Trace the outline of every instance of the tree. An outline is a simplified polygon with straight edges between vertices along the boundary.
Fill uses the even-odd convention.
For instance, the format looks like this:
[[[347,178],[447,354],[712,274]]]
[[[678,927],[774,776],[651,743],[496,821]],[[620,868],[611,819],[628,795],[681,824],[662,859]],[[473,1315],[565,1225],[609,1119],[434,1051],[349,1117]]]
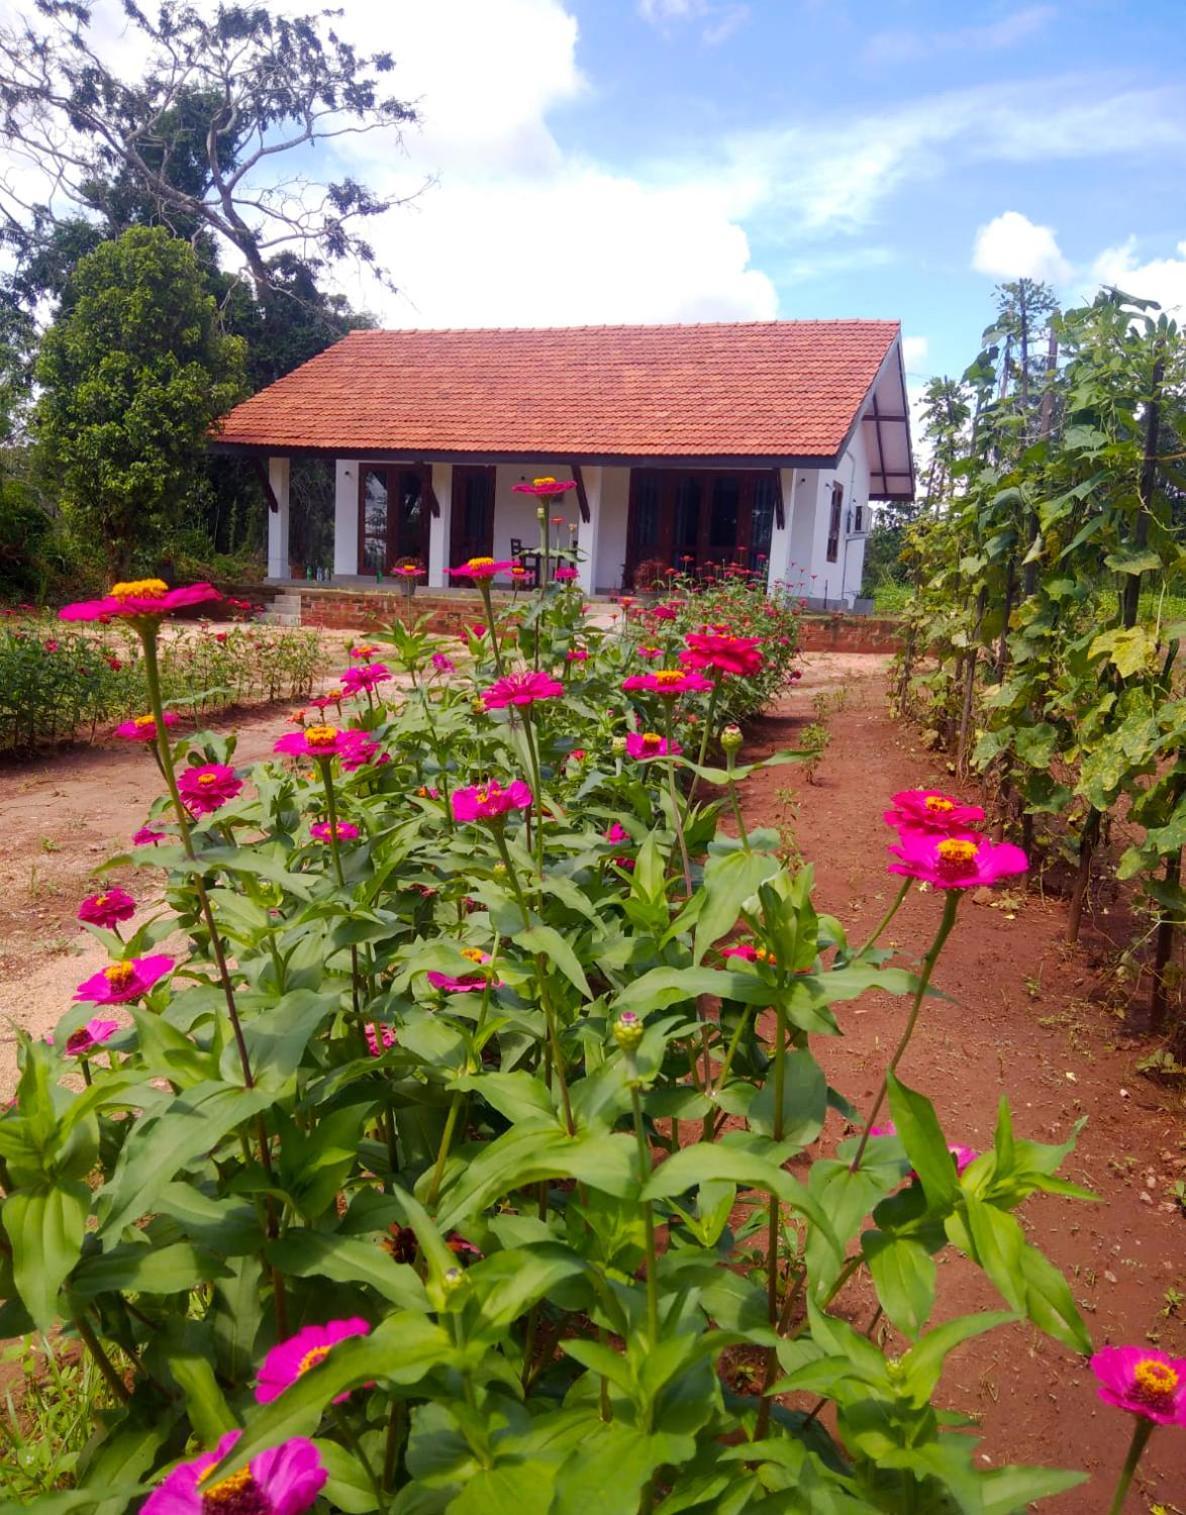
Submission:
[[[123,573],[135,564],[155,569],[170,536],[180,526],[205,461],[207,435],[214,421],[247,393],[242,340],[221,333],[215,305],[192,247],[161,228],[133,228],[115,241],[105,242],[80,260],[64,293],[62,312],[44,336],[35,371],[41,391],[32,423],[42,463],[60,489],[64,511],[78,531],[105,547],[111,567]]]
[[[21,203],[8,188],[0,209],[9,239],[23,249],[38,223],[57,219],[60,200],[116,221],[162,224],[190,240],[206,235],[236,250],[260,299],[271,285],[277,254],[288,252],[311,266],[351,257],[375,268],[376,258],[359,225],[398,204],[398,197],[378,195],[349,177],[320,185],[277,173],[278,160],[342,136],[386,129],[397,147],[400,127],[416,118],[411,106],[382,91],[381,80],[395,66],[389,53],[361,55],[335,33],[332,10],[286,19],[259,5],[219,5],[210,20],[181,0],[162,0],[154,18],[134,0],[122,0],[130,27],[150,55],[131,80],[122,79],[91,43],[91,7],[76,0],[38,0],[39,20],[0,30],[0,137],[11,152],[53,175],[53,192],[44,206]]]
[[[967,387],[962,381],[936,376],[929,380],[924,391],[920,413],[923,438],[930,447],[930,455],[924,504],[926,509],[933,509],[948,499],[953,481],[953,467],[967,448],[967,429],[971,416],[971,405]]]

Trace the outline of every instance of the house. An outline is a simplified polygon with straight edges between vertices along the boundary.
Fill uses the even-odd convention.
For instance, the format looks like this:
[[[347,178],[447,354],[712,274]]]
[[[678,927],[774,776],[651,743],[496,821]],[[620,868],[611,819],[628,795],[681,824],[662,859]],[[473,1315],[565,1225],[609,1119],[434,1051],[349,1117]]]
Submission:
[[[543,474],[577,481],[563,502],[581,552],[580,582],[587,593],[614,592],[657,564],[708,573],[721,563],[739,563],[816,600],[850,603],[860,588],[870,501],[910,499],[914,483],[899,325],[891,321],[842,320],[533,329],[356,331],[230,412],[212,444],[219,451],[256,457],[270,494],[268,579],[305,578],[306,565],[289,563],[289,461],[307,455],[334,460],[336,477],[333,583],[356,584],[407,557],[421,561],[430,587],[449,584],[448,569],[473,556],[512,557],[512,541],[529,551],[538,540],[536,500],[513,486]]]

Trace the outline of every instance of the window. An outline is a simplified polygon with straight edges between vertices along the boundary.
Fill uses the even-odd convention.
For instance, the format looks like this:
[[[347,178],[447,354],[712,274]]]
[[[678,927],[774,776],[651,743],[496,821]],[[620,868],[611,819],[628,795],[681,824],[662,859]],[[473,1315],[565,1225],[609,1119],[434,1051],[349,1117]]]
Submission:
[[[827,561],[833,563],[838,562],[843,503],[843,486],[837,483],[832,486],[831,503],[826,552]]]
[[[854,524],[854,530],[857,535],[862,534],[864,529],[864,507],[858,504],[855,509]]]

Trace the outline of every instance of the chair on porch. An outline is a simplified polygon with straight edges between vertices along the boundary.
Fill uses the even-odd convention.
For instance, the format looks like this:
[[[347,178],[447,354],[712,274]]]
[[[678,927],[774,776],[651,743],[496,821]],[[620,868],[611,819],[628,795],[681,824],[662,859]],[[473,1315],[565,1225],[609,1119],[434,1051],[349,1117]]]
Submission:
[[[511,556],[515,563],[527,570],[531,575],[531,583],[529,587],[534,588],[539,586],[541,567],[541,554],[537,551],[526,550],[521,539],[512,536],[510,540]]]

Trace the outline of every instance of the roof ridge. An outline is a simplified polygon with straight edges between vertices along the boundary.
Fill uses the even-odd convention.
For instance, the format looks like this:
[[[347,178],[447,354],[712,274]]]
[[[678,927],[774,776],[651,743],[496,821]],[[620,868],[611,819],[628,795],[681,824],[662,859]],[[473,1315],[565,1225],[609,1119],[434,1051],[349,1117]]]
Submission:
[[[419,326],[358,328],[344,334],[342,340],[400,335],[462,335],[466,336],[528,334],[567,335],[585,332],[665,332],[672,331],[695,332],[816,327],[864,327],[901,329],[901,320],[873,317],[832,317],[828,318],[783,318],[768,320],[701,322],[599,323],[550,326]]]

